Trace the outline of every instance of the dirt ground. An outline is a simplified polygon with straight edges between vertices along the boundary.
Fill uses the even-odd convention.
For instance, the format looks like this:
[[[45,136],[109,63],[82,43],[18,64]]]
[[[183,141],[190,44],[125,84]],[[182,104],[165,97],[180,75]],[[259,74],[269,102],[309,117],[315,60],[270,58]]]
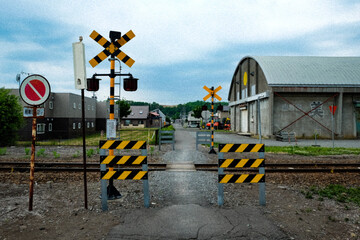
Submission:
[[[142,184],[132,181],[123,182],[119,184],[123,198],[109,202],[109,212],[102,212],[100,202],[100,182],[98,173],[88,173],[88,210],[84,209],[84,189],[82,173],[35,173],[34,204],[33,211],[28,211],[29,185],[29,173],[9,172],[0,172],[0,239],[105,239],[107,234],[112,227],[124,221],[124,215],[134,209],[143,208]],[[308,190],[310,186],[325,186],[329,184],[341,184],[347,186],[360,186],[360,173],[290,174],[268,173],[266,180],[266,191],[267,205],[263,207],[258,205],[258,188],[256,184],[228,184],[225,188],[225,208],[235,208],[239,206],[249,205],[259,207],[263,212],[264,216],[270,219],[292,239],[360,239],[360,207],[351,203],[341,203],[325,198],[321,200],[315,194],[312,199],[305,198],[303,192]],[[307,157],[282,154],[266,154],[267,162],[360,162],[360,156],[331,156]],[[45,156],[38,157],[36,161],[41,162],[64,161],[81,162],[82,158],[73,154],[81,151],[81,147],[46,147]],[[29,161],[29,156],[25,156],[24,147],[7,148],[7,154],[0,157],[0,161]],[[160,153],[156,148],[149,150],[149,162],[162,162],[162,156],[171,146],[165,146]],[[155,193],[151,191],[151,208],[161,208],[166,203]],[[96,154],[88,159],[88,162],[99,162],[99,156]],[[216,201],[203,204],[212,208],[217,208]],[[159,172],[149,172],[150,184],[152,174],[162,174]],[[216,162],[216,157],[211,156],[208,162]],[[55,158],[54,150],[61,156]],[[205,148],[200,150],[206,152]]]

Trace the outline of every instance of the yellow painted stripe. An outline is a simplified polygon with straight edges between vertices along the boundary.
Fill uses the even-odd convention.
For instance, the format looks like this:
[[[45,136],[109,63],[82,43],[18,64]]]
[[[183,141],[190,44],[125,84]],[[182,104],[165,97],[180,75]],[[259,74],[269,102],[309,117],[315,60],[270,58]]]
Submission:
[[[135,37],[135,35],[132,30],[130,30],[125,34],[127,35],[129,39],[131,39]]]
[[[241,144],[240,147],[234,152],[242,152],[247,148],[249,144]]]
[[[222,148],[221,152],[228,152],[230,149],[234,144],[224,144],[226,145]]]
[[[258,152],[263,145],[264,144],[256,144],[250,152]]]
[[[107,140],[103,146],[102,145],[101,149],[109,149],[109,147],[116,141],[114,140]]]
[[[120,145],[115,148],[117,149],[123,149],[128,145],[130,141],[122,141]]]
[[[260,166],[259,165],[263,162],[263,159],[256,159],[252,165],[251,166],[252,168],[256,168]]]
[[[259,182],[259,180],[265,175],[263,174],[256,174],[256,176],[252,179],[251,183],[255,183]]]
[[[114,119],[114,113],[110,113],[109,115],[109,119]]]
[[[146,156],[138,156],[137,159],[132,163],[135,164],[139,164],[144,160]]]
[[[219,101],[223,100],[222,99],[221,97],[216,94],[214,94],[214,97]]]
[[[102,164],[108,164],[113,160],[115,156],[107,156],[102,162]]]
[[[221,166],[221,167],[226,168],[232,163],[234,159],[226,159]]]
[[[115,171],[111,171],[109,170],[103,177],[102,179],[109,179],[117,172]]]
[[[236,166],[236,168],[243,168],[246,163],[247,163],[249,159],[241,159],[241,160]]]
[[[122,60],[127,56],[124,52],[120,52],[117,56],[120,60]]]
[[[100,34],[98,33],[97,33],[94,29],[93,31],[90,35],[91,38],[95,40],[95,38]]]
[[[234,182],[237,183],[243,183],[249,175],[250,174],[243,174]]]
[[[117,178],[120,180],[124,180],[128,177],[127,176],[131,174],[131,171],[125,171]]]
[[[106,59],[107,57],[107,56],[104,52],[100,52],[98,55],[98,57],[102,60]]]
[[[131,156],[124,156],[116,163],[119,164],[125,164]]]
[[[131,148],[134,149],[140,149],[140,147],[146,142],[144,141],[137,141],[137,143]]]
[[[131,66],[136,62],[131,58],[129,58],[126,62],[125,64],[129,67],[133,67]]]
[[[135,180],[139,180],[143,178],[142,177],[148,172],[146,171],[141,171],[137,174],[136,175],[133,179]]]
[[[228,174],[224,176],[220,182],[221,183],[227,183],[233,176],[233,174]]]
[[[108,41],[103,37],[97,42],[102,46],[104,46]]]
[[[94,58],[89,61],[89,62],[92,67],[94,67],[99,64],[98,63]]]
[[[215,93],[223,88],[220,86],[219,86],[214,90],[214,94]]]

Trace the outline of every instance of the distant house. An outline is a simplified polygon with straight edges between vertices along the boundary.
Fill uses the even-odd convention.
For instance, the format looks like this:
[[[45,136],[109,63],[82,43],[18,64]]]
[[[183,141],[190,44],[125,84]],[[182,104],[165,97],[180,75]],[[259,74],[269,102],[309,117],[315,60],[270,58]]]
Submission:
[[[154,127],[164,127],[166,120],[166,115],[159,109],[155,109],[150,112],[150,114],[158,118],[159,120],[159,124],[155,125],[153,124],[155,123],[151,122],[149,123]]]
[[[43,105],[45,114],[45,118],[37,118],[37,140],[52,139],[66,139],[81,136],[82,132],[82,123],[81,96],[71,93],[51,93],[48,100]],[[85,97],[85,123],[87,133],[95,132],[96,126],[96,99]],[[25,118],[25,124],[23,128],[19,130],[18,134],[19,136],[19,140],[31,140],[32,118]],[[11,94],[14,95],[19,96],[19,89],[11,89]],[[19,98],[19,102],[23,107],[28,105]]]
[[[228,106],[223,106],[223,109],[220,111],[219,109],[216,114],[218,118],[220,121],[224,119],[225,118],[229,118],[230,114],[229,111],[230,113],[230,107]]]
[[[189,127],[199,127],[200,125],[200,120],[201,122],[200,118],[196,118],[193,116],[194,112],[192,111],[191,110],[188,114],[187,121],[189,123],[187,123]]]
[[[149,127],[150,125],[149,106],[130,106],[131,113],[127,116],[122,118],[121,121],[121,128],[133,128],[131,127],[142,128]]]

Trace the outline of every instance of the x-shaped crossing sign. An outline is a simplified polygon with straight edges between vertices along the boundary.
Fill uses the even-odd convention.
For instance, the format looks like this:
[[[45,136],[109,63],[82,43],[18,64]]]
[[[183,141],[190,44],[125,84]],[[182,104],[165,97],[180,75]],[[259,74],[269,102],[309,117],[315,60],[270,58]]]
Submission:
[[[203,100],[205,101],[209,98],[213,96],[214,97],[220,101],[223,99],[215,93],[222,89],[222,87],[221,86],[217,87],[214,91],[212,87],[212,89],[210,89],[206,86],[202,87],[208,92],[210,93],[204,97]]]
[[[94,30],[90,35],[90,37],[96,41],[98,43],[105,48],[105,49],[92,59],[89,62],[93,68],[94,67],[96,66],[110,55],[113,54],[128,66],[131,67],[134,63],[135,61],[119,49],[134,37],[135,37],[135,34],[131,30],[121,37],[121,38],[114,42],[110,42]]]

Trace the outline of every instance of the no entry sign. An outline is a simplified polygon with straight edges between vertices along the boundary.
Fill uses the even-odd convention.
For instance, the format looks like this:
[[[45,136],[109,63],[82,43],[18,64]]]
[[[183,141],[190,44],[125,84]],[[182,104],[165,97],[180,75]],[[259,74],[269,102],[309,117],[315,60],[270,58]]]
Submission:
[[[20,95],[24,102],[28,104],[33,106],[37,106],[43,104],[48,98],[50,94],[50,86],[48,81],[43,76],[39,75],[31,75],[26,78],[25,78],[20,87]]]

